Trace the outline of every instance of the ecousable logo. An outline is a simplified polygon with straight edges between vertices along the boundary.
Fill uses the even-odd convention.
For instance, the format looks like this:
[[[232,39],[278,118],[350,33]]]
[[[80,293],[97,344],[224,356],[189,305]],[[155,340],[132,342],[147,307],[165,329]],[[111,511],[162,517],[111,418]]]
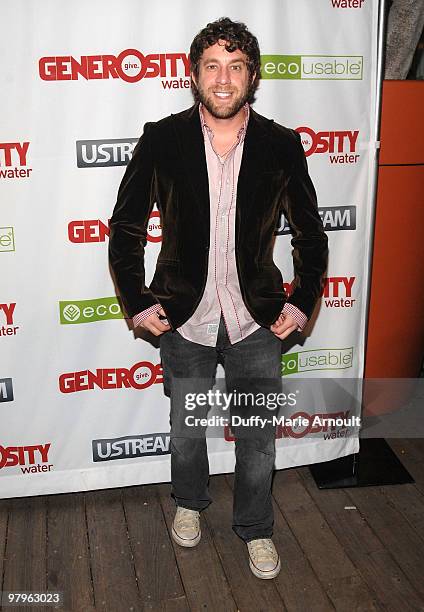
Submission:
[[[307,157],[313,154],[329,154],[329,159],[331,164],[353,164],[358,162],[360,155],[356,153],[356,147],[359,131],[357,130],[351,131],[347,130],[337,131],[324,131],[316,132],[312,129],[305,126],[296,128],[296,131],[300,134],[305,152],[305,156]]]
[[[61,374],[59,378],[59,388],[62,393],[73,393],[98,388],[102,390],[129,388],[133,388],[138,390],[142,390],[147,388],[154,384],[163,383],[163,372],[161,364],[155,364],[145,361],[137,362],[137,363],[130,368],[103,368],[92,371],[88,370]]]
[[[363,73],[363,56],[341,56],[319,55],[261,55],[261,73],[262,79],[317,80],[361,80]]]
[[[138,138],[129,138],[127,139],[91,140],[86,140],[76,141],[77,165],[80,168],[91,168],[113,166],[126,166],[131,159],[134,148],[138,141]]]
[[[5,447],[0,444],[0,469],[20,466],[21,472],[23,474],[45,472],[50,472],[53,467],[49,462],[48,456],[51,445],[51,443],[42,444],[21,446],[11,446]]]
[[[353,346],[346,348],[336,348],[314,349],[307,351],[301,351],[294,353],[287,353],[282,356],[282,376],[303,372],[321,370],[332,370],[347,369],[353,366]]]
[[[322,220],[325,231],[356,230],[356,206],[333,206],[331,207],[319,207],[318,212]],[[290,225],[283,214],[280,219],[279,227],[275,233],[277,235],[287,235],[291,233]]]
[[[356,279],[354,276],[350,277],[337,276],[324,278],[324,286],[321,295],[324,299],[324,305],[328,308],[352,308],[357,300],[352,297],[352,289]],[[292,294],[294,287],[294,281],[291,283],[284,283],[284,288],[288,296]]]
[[[0,402],[6,402],[13,401],[14,397],[12,379],[10,378],[4,378],[0,380]]]
[[[92,441],[93,462],[98,462],[122,459],[129,459],[147,456],[169,454],[170,437],[170,433],[151,433],[145,435],[127,436],[109,439],[97,439]]]
[[[108,54],[88,55],[74,57],[69,55],[57,56],[47,56],[39,59],[39,75],[42,80],[47,81],[79,80],[120,79],[128,83],[136,83],[144,79],[161,77],[163,89],[190,88],[190,63],[188,53],[176,53],[144,54],[137,49],[125,49],[117,55]]]
[[[12,227],[0,227],[0,252],[15,252],[15,247],[14,228]]]
[[[123,319],[123,314],[120,305],[116,297],[108,297],[89,300],[67,301],[59,301],[60,319],[60,323],[64,325],[96,322],[108,319]]]
[[[68,238],[70,242],[78,244],[83,243],[93,243],[104,242],[110,234],[109,225],[98,219],[92,220],[75,220],[68,223]],[[147,227],[147,240],[154,243],[161,242],[162,238],[162,229],[159,211],[153,210],[150,215]]]
[[[27,156],[30,142],[13,142],[9,143],[0,143],[0,179],[15,179],[28,178],[33,168],[28,167]]]
[[[3,320],[5,323],[0,328],[0,336],[11,336],[16,335],[19,328],[19,326],[14,325],[14,314],[16,303],[2,303],[0,306],[0,324],[2,315],[3,315]]]

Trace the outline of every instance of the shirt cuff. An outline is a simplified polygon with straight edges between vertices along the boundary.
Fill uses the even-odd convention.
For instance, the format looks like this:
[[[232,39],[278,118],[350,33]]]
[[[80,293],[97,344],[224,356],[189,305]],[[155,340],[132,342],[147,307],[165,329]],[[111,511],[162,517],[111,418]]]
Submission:
[[[159,304],[154,304],[154,305],[150,307],[135,315],[132,319],[134,328],[135,328],[140,325],[143,321],[151,315],[156,313],[157,312],[161,309],[161,305]]]
[[[303,331],[304,328],[308,320],[307,316],[299,309],[291,303],[286,302],[283,308],[282,313],[287,315],[291,315],[295,320],[298,325],[297,331]]]

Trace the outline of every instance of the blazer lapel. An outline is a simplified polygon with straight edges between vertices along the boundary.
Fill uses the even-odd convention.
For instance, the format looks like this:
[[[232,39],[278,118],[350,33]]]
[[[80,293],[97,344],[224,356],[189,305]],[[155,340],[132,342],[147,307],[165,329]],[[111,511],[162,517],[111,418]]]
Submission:
[[[199,208],[204,211],[205,227],[209,233],[210,206],[209,186],[203,133],[202,131],[199,113],[198,104],[195,104],[193,107],[178,115],[173,115],[173,123],[177,138],[178,145],[181,153],[182,163],[186,170],[188,180],[191,185],[194,199],[197,201]],[[209,234],[207,236],[209,241]]]
[[[240,227],[240,219],[252,200],[252,196],[255,191],[255,185],[262,172],[266,172],[269,154],[269,149],[267,146],[266,140],[273,122],[272,120],[266,119],[251,109],[247,128],[237,186],[236,228],[236,244],[238,244]]]

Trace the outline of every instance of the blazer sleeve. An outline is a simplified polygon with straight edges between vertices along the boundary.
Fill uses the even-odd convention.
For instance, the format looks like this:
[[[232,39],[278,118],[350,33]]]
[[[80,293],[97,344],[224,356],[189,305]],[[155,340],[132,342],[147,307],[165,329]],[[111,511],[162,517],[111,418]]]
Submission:
[[[309,319],[321,294],[323,277],[327,268],[328,258],[328,241],[318,209],[316,193],[307,168],[307,164],[300,136],[297,132],[293,131],[296,140],[293,150],[294,159],[290,178],[283,196],[282,209],[291,227],[292,233],[292,252],[294,271],[294,289],[287,301],[302,311]]]
[[[147,227],[150,214],[156,198],[154,162],[152,152],[151,139],[152,123],[146,123],[143,134],[135,147],[132,158],[127,167],[118,191],[117,201],[110,221],[109,260],[116,286],[127,314],[129,318],[159,302],[145,283],[145,274],[144,257],[147,240]]]

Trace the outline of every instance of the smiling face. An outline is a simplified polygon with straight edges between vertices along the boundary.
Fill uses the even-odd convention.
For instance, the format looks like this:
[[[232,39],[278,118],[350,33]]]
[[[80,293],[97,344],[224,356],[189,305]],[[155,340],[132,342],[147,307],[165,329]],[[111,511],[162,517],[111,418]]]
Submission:
[[[217,119],[228,119],[234,117],[241,109],[249,97],[251,83],[255,75],[250,76],[247,66],[247,56],[238,49],[232,52],[228,52],[225,47],[225,41],[221,40],[205,49],[200,60],[198,78],[192,72],[192,78],[197,88],[199,99],[213,117]]]

